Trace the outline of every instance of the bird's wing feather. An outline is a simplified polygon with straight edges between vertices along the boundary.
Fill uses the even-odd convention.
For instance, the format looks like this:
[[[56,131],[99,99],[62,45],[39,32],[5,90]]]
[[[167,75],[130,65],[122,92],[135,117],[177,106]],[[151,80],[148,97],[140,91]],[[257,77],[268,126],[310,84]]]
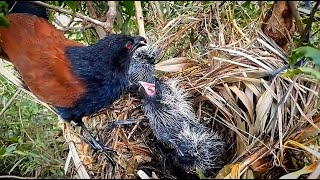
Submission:
[[[85,83],[74,74],[72,70],[71,64],[66,55],[66,48],[69,46],[83,46],[82,44],[65,38],[63,32],[59,31],[52,25],[48,23],[45,19],[26,14],[17,14],[13,13],[8,16],[10,23],[9,29],[0,28],[0,44],[2,48],[21,75],[26,84],[33,94],[42,101],[54,106],[65,107],[72,107],[77,100],[86,92],[86,88]]]

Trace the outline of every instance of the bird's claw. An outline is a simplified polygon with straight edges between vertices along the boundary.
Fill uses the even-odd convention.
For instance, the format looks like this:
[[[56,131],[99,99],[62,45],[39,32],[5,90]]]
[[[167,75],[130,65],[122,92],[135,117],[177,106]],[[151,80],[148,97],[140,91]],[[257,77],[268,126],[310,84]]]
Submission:
[[[102,146],[99,143],[99,147],[95,146],[93,143],[89,142],[88,141],[86,138],[83,138],[86,143],[95,151],[100,153],[104,155],[108,161],[112,164],[113,169],[114,169],[116,164],[115,163],[112,157],[111,157],[113,155],[118,155],[117,151],[111,148],[106,147]],[[110,156],[109,154],[110,154],[112,155]]]
[[[86,136],[82,136],[81,139],[85,141],[91,148],[97,152],[99,152],[105,155],[111,164],[112,164],[114,170],[115,164],[115,163],[112,157],[109,156],[109,152],[110,153],[118,155],[117,151],[111,148],[106,147],[97,142],[97,141],[92,135],[83,123],[84,122],[79,123],[79,124],[84,132],[85,132]]]
[[[114,150],[110,151],[109,149],[105,148],[104,149],[97,151],[103,154],[108,160],[112,165],[113,169],[114,168],[116,164],[115,163],[113,159],[109,154],[112,153],[112,154],[115,153],[117,154],[118,153]]]

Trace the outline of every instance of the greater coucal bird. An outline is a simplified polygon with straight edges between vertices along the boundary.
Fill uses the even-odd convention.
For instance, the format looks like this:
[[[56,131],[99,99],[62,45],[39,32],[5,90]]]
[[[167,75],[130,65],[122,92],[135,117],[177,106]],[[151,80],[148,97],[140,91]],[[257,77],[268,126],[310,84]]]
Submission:
[[[100,40],[95,44],[87,46],[75,41],[69,39],[65,37],[63,32],[57,29],[48,22],[48,17],[45,8],[30,2],[24,1],[8,2],[11,10],[7,17],[10,23],[8,28],[0,27],[0,46],[10,62],[15,66],[29,90],[40,100],[52,106],[60,117],[67,122],[73,121],[82,127],[82,129],[90,135],[85,138],[91,147],[97,150],[104,149],[91,135],[82,122],[82,117],[90,115],[111,104],[120,97],[128,85],[128,72],[131,58],[133,53],[137,48],[146,44],[146,40],[140,36],[132,36],[117,34],[111,34]]]

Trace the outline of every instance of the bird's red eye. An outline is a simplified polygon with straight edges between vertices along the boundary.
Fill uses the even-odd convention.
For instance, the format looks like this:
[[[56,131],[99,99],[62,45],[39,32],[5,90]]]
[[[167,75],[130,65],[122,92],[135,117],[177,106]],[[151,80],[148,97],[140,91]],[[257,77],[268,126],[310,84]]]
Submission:
[[[127,50],[128,49],[131,49],[132,47],[131,41],[130,43],[129,41],[126,45]]]

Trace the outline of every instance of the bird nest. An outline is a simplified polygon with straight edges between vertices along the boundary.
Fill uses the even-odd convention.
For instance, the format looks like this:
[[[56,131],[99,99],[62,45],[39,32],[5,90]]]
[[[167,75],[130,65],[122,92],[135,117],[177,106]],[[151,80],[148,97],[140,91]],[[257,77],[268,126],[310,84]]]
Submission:
[[[269,178],[274,177],[278,178],[284,174],[304,168],[308,168],[309,172],[315,172],[319,156],[317,143],[320,119],[319,110],[319,83],[312,77],[301,75],[290,78],[286,77],[281,74],[273,78],[269,77],[269,72],[285,65],[286,55],[280,50],[266,37],[258,31],[249,45],[245,47],[219,46],[210,45],[207,58],[197,62],[176,73],[164,73],[160,77],[166,79],[179,78],[181,87],[187,90],[193,97],[193,105],[200,122],[214,131],[218,131],[228,137],[225,141],[229,144],[227,151],[231,155],[220,172],[213,172],[212,177],[244,178],[257,177]],[[187,177],[192,175],[179,174],[168,162],[166,153],[156,140],[141,109],[141,99],[127,93],[110,107],[86,119],[85,122],[102,143],[106,146],[111,147],[117,151],[115,171],[112,171],[112,167],[102,154],[91,151],[89,147],[77,137],[77,132],[72,130],[64,124],[65,136],[69,142],[70,151],[65,170],[80,178],[165,178]],[[128,119],[140,120],[136,123],[114,126],[112,122]],[[69,164],[72,156],[74,161],[74,167]]]

